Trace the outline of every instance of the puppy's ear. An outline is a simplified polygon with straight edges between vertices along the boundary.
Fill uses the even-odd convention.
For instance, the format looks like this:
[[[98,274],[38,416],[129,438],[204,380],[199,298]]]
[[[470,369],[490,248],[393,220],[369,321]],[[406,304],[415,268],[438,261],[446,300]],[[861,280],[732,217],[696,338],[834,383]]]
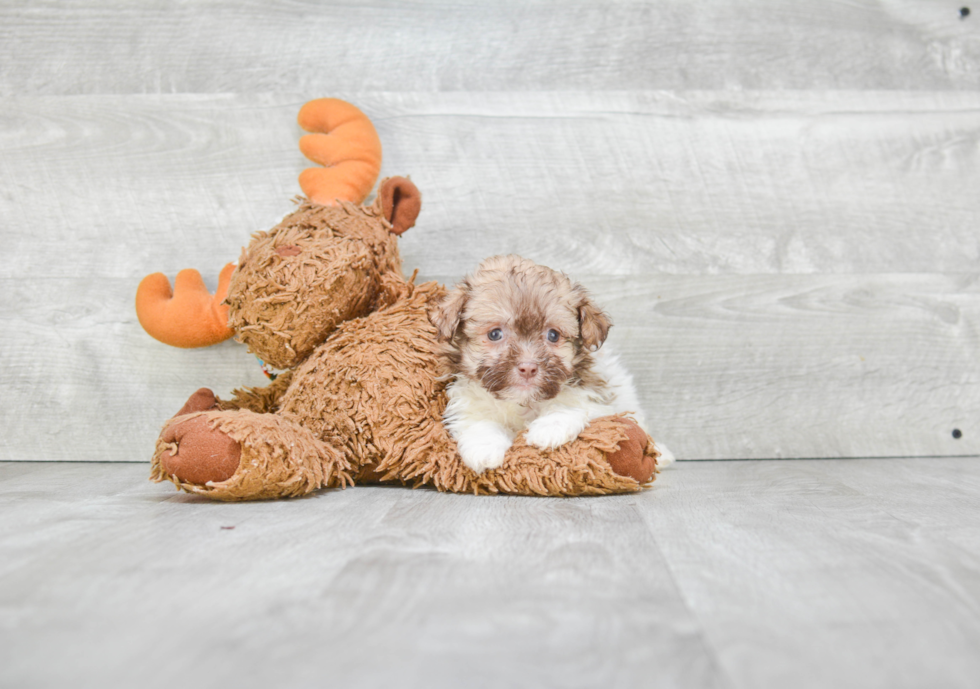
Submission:
[[[607,338],[609,329],[613,326],[611,320],[607,314],[594,304],[585,289],[579,286],[576,290],[580,297],[578,313],[580,336],[585,347],[592,352],[599,349]]]
[[[465,284],[450,291],[442,301],[429,311],[428,316],[430,321],[436,328],[439,340],[445,342],[451,341],[460,324],[468,296],[468,291]]]

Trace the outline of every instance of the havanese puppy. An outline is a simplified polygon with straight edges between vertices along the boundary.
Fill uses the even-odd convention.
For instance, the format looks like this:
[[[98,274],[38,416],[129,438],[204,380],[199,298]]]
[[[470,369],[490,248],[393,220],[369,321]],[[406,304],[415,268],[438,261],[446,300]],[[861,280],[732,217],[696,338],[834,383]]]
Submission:
[[[442,345],[444,361],[453,380],[447,387],[448,402],[443,421],[456,442],[463,462],[477,473],[500,466],[516,435],[525,430],[527,443],[543,449],[552,449],[574,440],[594,418],[628,411],[645,430],[645,424],[631,376],[608,350],[599,351],[613,323],[581,285],[572,282],[566,275],[515,255],[490,257],[460,283],[429,314]],[[673,461],[673,456],[660,444],[660,467]]]

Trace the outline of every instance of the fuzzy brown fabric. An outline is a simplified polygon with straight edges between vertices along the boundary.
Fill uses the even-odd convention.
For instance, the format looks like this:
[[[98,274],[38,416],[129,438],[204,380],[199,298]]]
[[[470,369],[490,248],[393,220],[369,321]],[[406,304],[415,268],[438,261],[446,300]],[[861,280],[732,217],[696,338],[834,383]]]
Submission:
[[[307,430],[273,414],[259,414],[246,410],[203,412],[170,420],[158,442],[151,464],[151,480],[171,480],[181,489],[220,500],[262,499],[300,496],[325,487],[345,486],[352,483],[350,467],[340,452],[317,438]],[[238,469],[231,478],[221,481],[198,481],[166,471],[163,454],[184,451],[168,440],[170,427],[196,417],[203,417],[210,426],[238,443],[241,449]]]
[[[400,259],[395,245],[396,239],[382,224],[381,208],[366,209],[346,202],[338,206],[321,206],[305,203],[271,231],[255,233],[231,280],[227,301],[230,306],[229,323],[236,331],[236,338],[269,364],[278,368],[292,368],[303,360],[342,322],[368,314],[378,305],[382,275],[400,271]],[[279,247],[289,247],[289,251],[279,252]]]
[[[326,487],[343,487],[358,479],[432,486],[441,491],[569,496],[634,492],[655,477],[657,452],[648,436],[636,437],[638,427],[614,416],[596,420],[575,441],[551,451],[542,451],[517,438],[501,467],[477,475],[463,464],[441,419],[446,404],[445,381],[436,376],[440,366],[436,332],[426,313],[445,296],[445,289],[433,282],[417,285],[403,279],[392,227],[379,200],[372,207],[304,205],[270,232],[256,234],[231,282],[231,322],[252,352],[271,364],[292,369],[266,388],[237,390],[232,400],[217,402],[217,409],[199,410],[192,405],[166,424],[153,456],[151,478],[173,481],[179,488],[224,501],[298,496]],[[174,471],[171,457],[205,452],[202,443],[219,441],[224,444],[222,467],[233,463],[234,445],[241,451],[236,471],[229,478],[219,473]],[[650,472],[613,469],[609,457],[616,456],[620,467],[647,466]],[[177,436],[189,421],[196,433],[183,444]]]
[[[291,369],[279,374],[271,384],[263,388],[255,387],[250,387],[235,389],[231,400],[221,400],[216,403],[219,408],[224,410],[239,409],[246,409],[258,413],[274,413],[278,411],[280,400],[291,382],[293,373]]]

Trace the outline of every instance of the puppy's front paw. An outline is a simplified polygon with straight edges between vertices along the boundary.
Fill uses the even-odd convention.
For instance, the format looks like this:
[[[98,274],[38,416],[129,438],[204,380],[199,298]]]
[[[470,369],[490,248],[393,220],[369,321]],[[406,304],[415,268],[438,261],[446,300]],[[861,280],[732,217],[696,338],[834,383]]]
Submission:
[[[511,447],[513,438],[502,426],[489,422],[481,422],[474,425],[461,434],[457,439],[458,450],[464,464],[477,473],[498,467],[503,463],[506,452]]]
[[[585,429],[588,420],[586,416],[578,411],[569,410],[551,412],[539,417],[529,424],[526,435],[526,439],[529,444],[544,450],[553,449],[572,441]]]

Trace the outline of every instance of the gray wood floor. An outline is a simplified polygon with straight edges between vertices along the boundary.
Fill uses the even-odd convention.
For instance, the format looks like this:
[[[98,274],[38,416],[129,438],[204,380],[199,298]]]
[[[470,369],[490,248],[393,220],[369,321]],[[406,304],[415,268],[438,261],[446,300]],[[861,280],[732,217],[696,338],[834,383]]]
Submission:
[[[967,459],[680,462],[643,494],[595,499],[490,498],[364,486],[290,502],[218,504],[147,483],[137,464],[0,463],[0,687],[307,687],[743,687],[747,689],[829,687],[976,687],[980,666],[980,463]]]
[[[858,0],[842,3],[558,0],[315,2],[311,0],[0,2],[0,326],[0,461],[0,485],[0,687],[344,686],[349,687],[974,687],[980,668],[980,9],[963,18],[964,0]],[[400,240],[406,270],[451,283],[492,253],[516,252],[566,271],[589,286],[614,316],[613,342],[633,370],[655,434],[684,459],[819,458],[823,460],[680,462],[641,495],[575,500],[488,498],[366,487],[296,501],[239,505],[211,504],[146,481],[148,457],[161,424],[202,384],[221,392],[265,382],[254,358],[233,342],[196,352],[166,348],[142,333],[132,308],[136,284],[148,272],[201,268],[210,286],[253,231],[271,228],[290,208],[302,166],[295,115],[303,101],[324,96],[347,98],[373,117],[385,148],[383,174],[410,174],[425,196],[420,223]]]

